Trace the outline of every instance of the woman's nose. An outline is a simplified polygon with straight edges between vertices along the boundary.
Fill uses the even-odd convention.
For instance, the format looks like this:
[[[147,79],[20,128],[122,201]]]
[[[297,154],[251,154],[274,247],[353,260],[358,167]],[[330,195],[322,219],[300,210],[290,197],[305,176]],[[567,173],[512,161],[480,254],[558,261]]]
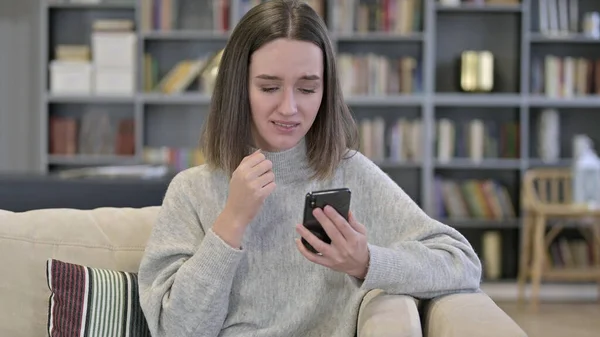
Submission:
[[[294,95],[293,89],[288,89],[284,91],[284,92],[281,104],[280,105],[280,113],[284,115],[292,115],[298,112],[297,106]]]

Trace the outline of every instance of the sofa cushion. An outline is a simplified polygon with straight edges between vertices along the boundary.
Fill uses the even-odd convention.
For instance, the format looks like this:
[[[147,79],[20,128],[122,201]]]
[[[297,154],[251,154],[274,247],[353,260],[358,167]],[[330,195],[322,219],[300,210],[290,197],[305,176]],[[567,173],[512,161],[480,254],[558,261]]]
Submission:
[[[150,336],[147,324],[139,303],[137,273],[133,273],[95,268],[70,263],[49,258],[47,266],[47,280],[51,294],[49,302],[48,336],[52,337],[65,336],[99,335],[122,336]]]
[[[46,279],[46,262],[51,258],[92,267],[136,273],[158,211],[160,207],[138,208],[101,208],[92,210],[52,209],[37,210],[19,213],[0,211],[0,265],[3,271],[0,280],[0,336],[23,337],[40,337],[48,335],[48,301],[50,293]]]

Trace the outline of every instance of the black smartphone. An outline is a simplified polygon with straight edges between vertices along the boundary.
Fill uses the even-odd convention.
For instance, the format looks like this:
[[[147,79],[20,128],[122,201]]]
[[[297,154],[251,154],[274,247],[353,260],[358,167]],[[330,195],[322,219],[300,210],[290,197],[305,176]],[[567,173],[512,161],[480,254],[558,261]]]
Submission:
[[[331,240],[319,222],[317,221],[312,213],[315,208],[323,208],[328,205],[332,207],[348,221],[351,197],[351,192],[349,188],[338,188],[334,189],[323,190],[310,192],[306,194],[305,201],[303,221],[303,225],[318,238],[327,244],[331,243]],[[310,251],[314,253],[319,253],[302,237],[302,244]]]

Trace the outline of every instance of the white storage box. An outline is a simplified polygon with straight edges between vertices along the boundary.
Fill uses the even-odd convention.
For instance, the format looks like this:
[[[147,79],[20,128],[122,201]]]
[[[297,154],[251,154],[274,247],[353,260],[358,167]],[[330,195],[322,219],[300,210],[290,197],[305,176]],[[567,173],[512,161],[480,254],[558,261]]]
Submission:
[[[110,95],[129,96],[133,96],[135,91],[135,73],[132,68],[95,67],[95,76],[94,74],[95,81],[94,86],[96,95]]]
[[[93,75],[93,68],[90,62],[78,61],[59,61],[55,60],[50,63],[50,93],[58,95],[89,95],[92,93]]]
[[[130,32],[100,32],[92,32],[92,61],[96,67],[114,67],[135,68],[136,43],[137,43],[135,34]]]

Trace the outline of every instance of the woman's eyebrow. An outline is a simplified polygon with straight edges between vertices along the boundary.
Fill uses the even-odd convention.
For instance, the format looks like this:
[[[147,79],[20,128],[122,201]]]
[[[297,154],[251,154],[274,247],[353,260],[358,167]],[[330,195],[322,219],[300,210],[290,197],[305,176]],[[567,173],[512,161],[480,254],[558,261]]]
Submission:
[[[257,75],[256,78],[268,80],[276,80],[280,81],[282,80],[280,77],[272,75],[264,74],[260,74],[262,75]],[[321,78],[317,75],[304,75],[299,79],[304,80],[318,80]]]

